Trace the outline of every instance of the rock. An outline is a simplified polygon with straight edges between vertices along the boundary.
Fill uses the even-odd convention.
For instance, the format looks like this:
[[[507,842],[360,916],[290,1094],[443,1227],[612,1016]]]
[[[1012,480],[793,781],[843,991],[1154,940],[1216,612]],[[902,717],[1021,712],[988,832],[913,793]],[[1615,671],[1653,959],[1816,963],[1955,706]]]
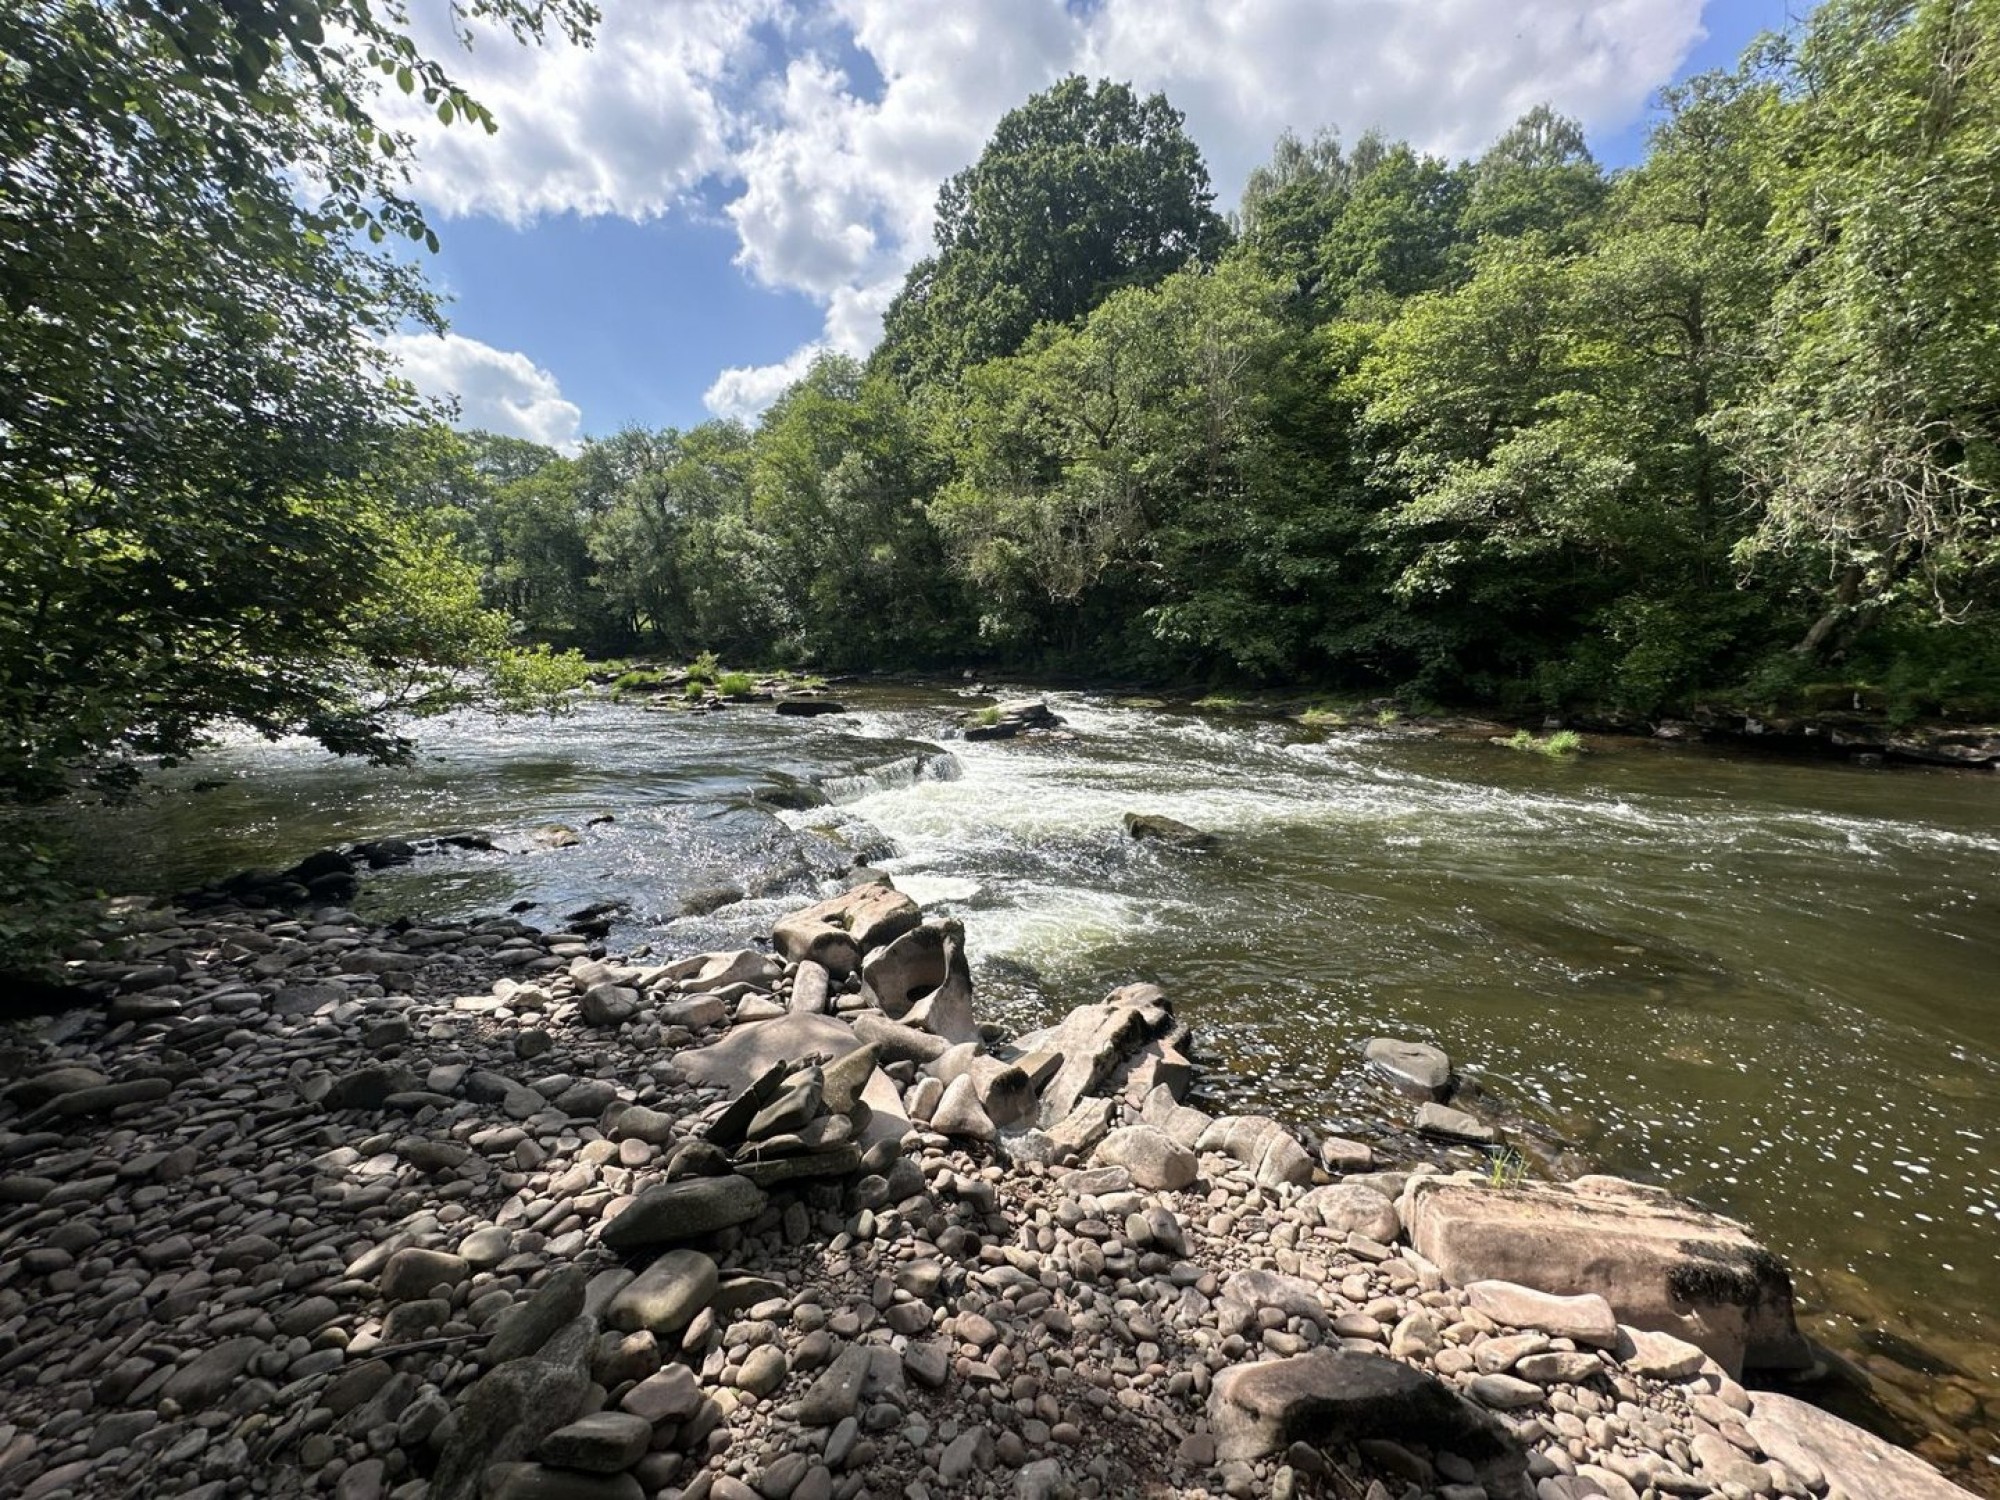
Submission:
[[[1507,1374],[1484,1374],[1473,1378],[1469,1386],[1470,1393],[1484,1405],[1501,1410],[1510,1410],[1537,1404],[1544,1400],[1547,1393],[1537,1384]]]
[[[1756,1391],[1745,1426],[1763,1451],[1800,1475],[1795,1458],[1817,1466],[1829,1486],[1828,1500],[1964,1500],[1966,1492],[1947,1480],[1923,1460],[1821,1409],[1776,1392]]]
[[[1157,1190],[1178,1190],[1189,1186],[1198,1175],[1198,1163],[1193,1153],[1153,1127],[1141,1124],[1111,1131],[1096,1148],[1094,1159],[1104,1164],[1126,1167],[1137,1186]]]
[[[789,1371],[787,1358],[783,1350],[774,1345],[764,1344],[752,1349],[744,1359],[736,1381],[738,1388],[760,1398],[768,1395],[782,1385]]]
[[[888,943],[920,924],[921,911],[909,897],[888,886],[865,884],[781,918],[773,930],[774,943],[783,957],[796,961],[812,960],[823,965],[833,977],[844,978],[856,971],[864,954]]]
[[[1363,1184],[1333,1184],[1312,1189],[1302,1196],[1297,1205],[1298,1210],[1314,1219],[1322,1226],[1341,1234],[1358,1233],[1382,1243],[1393,1243],[1400,1235],[1400,1221],[1394,1205],[1380,1193]]]
[[[717,1288],[718,1270],[713,1259],[694,1250],[669,1251],[639,1273],[612,1298],[605,1317],[610,1327],[627,1332],[648,1331],[663,1338],[686,1327],[709,1303]]]
[[[1065,721],[1048,709],[1045,700],[1029,699],[997,704],[988,710],[980,711],[966,723],[961,733],[966,741],[985,741],[1010,739],[1028,731],[1045,731],[1061,727]]]
[[[1649,1378],[1670,1381],[1683,1380],[1699,1372],[1708,1357],[1702,1348],[1668,1334],[1643,1330],[1621,1325],[1614,1351],[1621,1365],[1630,1373]]]
[[[1419,1133],[1477,1144],[1490,1144],[1498,1140],[1498,1132],[1468,1113],[1432,1101],[1419,1106],[1414,1124]]]
[[[537,1353],[555,1333],[576,1318],[583,1311],[588,1277],[580,1268],[570,1267],[557,1272],[535,1290],[525,1302],[517,1302],[503,1314],[485,1351],[486,1363],[495,1365]]]
[[[866,1012],[856,1016],[852,1024],[852,1034],[875,1048],[883,1063],[911,1062],[929,1065],[953,1045],[948,1039]]]
[[[962,1432],[947,1445],[938,1462],[939,1479],[947,1486],[963,1486],[973,1474],[990,1468],[994,1457],[994,1444],[990,1432],[982,1425],[972,1427]]]
[[[1187,850],[1207,850],[1216,846],[1215,836],[1178,820],[1160,815],[1128,812],[1123,815],[1122,823],[1128,836],[1137,841],[1152,841]]]
[[[532,1451],[547,1436],[582,1415],[590,1388],[588,1361],[596,1340],[595,1320],[582,1315],[561,1328],[535,1356],[513,1360],[495,1367],[471,1386],[454,1414],[450,1438],[444,1443],[426,1500],[471,1500],[479,1493],[481,1476],[489,1464],[508,1462]]]
[[[781,698],[774,703],[774,712],[781,716],[813,717],[842,714],[848,711],[839,701],[821,698]]]
[[[1062,1063],[1042,1091],[1037,1123],[1046,1131],[1064,1118],[1084,1096],[1122,1092],[1111,1087],[1120,1069],[1144,1044],[1170,1031],[1174,1021],[1158,988],[1141,984],[1116,991],[1103,1003],[1075,1008],[1055,1027],[1018,1037],[1016,1045],[1022,1053],[1043,1052],[1061,1054]]]
[[[1448,1056],[1442,1050],[1427,1044],[1397,1039],[1380,1037],[1368,1040],[1364,1046],[1364,1059],[1403,1090],[1430,1100],[1442,1100],[1449,1091],[1452,1070]]]
[[[686,1365],[670,1365],[640,1382],[624,1395],[620,1402],[621,1408],[653,1424],[683,1420],[695,1413],[704,1397],[692,1371]]]
[[[946,952],[947,939],[955,937],[963,944],[963,927],[955,921],[929,919],[868,955],[861,964],[862,995],[893,1019],[901,1019],[914,1003],[944,983],[950,967]]]
[[[203,1411],[234,1387],[253,1359],[268,1347],[265,1340],[252,1336],[241,1336],[224,1340],[201,1351],[192,1361],[176,1370],[161,1389],[160,1395],[190,1413]]]
[[[997,1134],[994,1123],[980,1103],[974,1082],[970,1074],[962,1074],[948,1084],[932,1113],[931,1126],[937,1132],[952,1137],[990,1142]]]
[[[391,1095],[417,1089],[418,1081],[414,1072],[403,1064],[382,1064],[357,1069],[338,1080],[322,1100],[328,1110],[361,1109],[380,1109]]]
[[[944,980],[932,991],[910,1006],[904,1016],[905,1024],[926,1031],[955,1043],[976,1042],[980,1036],[973,1006],[973,989],[969,968],[963,955],[961,942],[947,934],[944,945],[947,970]]]
[[[398,1302],[426,1296],[437,1286],[455,1287],[471,1273],[469,1263],[459,1255],[428,1249],[409,1247],[396,1251],[388,1261],[381,1278],[381,1292],[387,1301]]]
[[[1400,1210],[1411,1244],[1453,1284],[1499,1279],[1557,1295],[1597,1294],[1622,1321],[1642,1330],[1665,1332],[1701,1348],[1734,1376],[1749,1368],[1796,1368],[1805,1351],[1793,1319],[1790,1276],[1778,1261],[1739,1224],[1612,1179],[1581,1179],[1568,1187],[1533,1182],[1500,1188],[1467,1174],[1412,1176],[1404,1190]]]
[[[692,1081],[729,1090],[739,1095],[777,1068],[781,1079],[797,1059],[813,1056],[834,1059],[829,1068],[836,1068],[841,1058],[878,1039],[831,1016],[792,1013],[771,1020],[733,1028],[722,1040],[703,1048],[677,1053],[673,1065]],[[911,1128],[900,1096],[891,1080],[877,1068],[872,1068],[860,1096],[870,1115],[857,1140],[864,1149],[883,1142],[899,1143]],[[889,1056],[888,1047],[877,1055]]]
[[[1374,1165],[1374,1153],[1368,1145],[1338,1136],[1328,1136],[1320,1142],[1319,1155],[1322,1166],[1333,1174],[1364,1173],[1372,1170]]]
[[[789,1010],[806,1014],[825,1014],[832,1009],[830,997],[831,977],[825,967],[808,959],[796,966],[788,1002]]]
[[[586,1024],[595,1027],[614,1027],[632,1020],[640,1010],[640,997],[637,991],[629,987],[606,983],[592,986],[585,994],[579,1008],[581,1016]]]
[[[1250,1166],[1259,1185],[1301,1184],[1310,1180],[1313,1164],[1301,1146],[1278,1121],[1261,1115],[1225,1116],[1211,1122],[1197,1139],[1195,1150],[1223,1152]]]
[[[1207,1408],[1220,1463],[1253,1461],[1281,1452],[1297,1440],[1323,1447],[1365,1438],[1386,1438],[1451,1450],[1478,1464],[1509,1460],[1517,1451],[1514,1443],[1494,1419],[1468,1404],[1433,1376],[1402,1363],[1376,1355],[1322,1348],[1303,1355],[1224,1369],[1215,1377]]]
[[[815,1380],[798,1404],[797,1420],[805,1427],[829,1427],[856,1414],[872,1365],[871,1351],[867,1345],[849,1344]]]
[[[1614,1347],[1618,1340],[1618,1323],[1606,1299],[1596,1294],[1559,1296],[1508,1282],[1490,1279],[1472,1282],[1465,1286],[1466,1305],[1505,1326],[1532,1330],[1604,1348]]]
[[[601,1412],[584,1416],[550,1433],[539,1445],[538,1456],[544,1463],[594,1474],[617,1474],[638,1461],[650,1449],[653,1432],[652,1422],[628,1412]]]
[[[745,1177],[734,1176],[690,1178],[657,1185],[640,1194],[602,1230],[603,1243],[614,1250],[630,1250],[656,1245],[670,1245],[751,1220],[761,1213],[768,1199],[764,1191]]]

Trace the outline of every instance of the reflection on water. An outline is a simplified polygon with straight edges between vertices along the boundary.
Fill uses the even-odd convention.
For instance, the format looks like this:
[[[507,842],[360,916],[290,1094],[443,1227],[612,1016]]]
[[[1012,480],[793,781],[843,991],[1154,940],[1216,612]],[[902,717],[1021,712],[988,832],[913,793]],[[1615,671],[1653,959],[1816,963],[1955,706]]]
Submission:
[[[1023,1024],[1135,976],[1163,982],[1204,1043],[1216,1099],[1366,1134],[1384,1105],[1355,1065],[1360,1040],[1379,1030],[1437,1041],[1546,1139],[1746,1218],[1795,1262],[1814,1331],[1896,1380],[1954,1371],[1983,1394],[2000,1385],[2000,1157],[1987,1144],[2000,1101],[2000,778],[1969,774],[1887,774],[1726,758],[1636,743],[1566,764],[1472,744],[1303,731],[1059,698],[1080,738],[1064,744],[942,742],[952,698],[872,689],[844,718],[786,720],[756,709],[696,718],[597,704],[555,723],[466,720],[434,730],[418,765],[391,773],[342,764],[293,745],[232,745],[176,776],[224,785],[82,820],[101,878],[164,889],[348,839],[470,824],[521,851],[534,824],[561,820],[586,834],[580,849],[460,856],[376,877],[369,906],[454,916],[532,899],[555,913],[614,898],[631,904],[613,941],[704,945],[745,940],[833,870],[860,859],[885,865],[921,901],[966,916],[990,1011]],[[1121,813],[1158,812],[1224,835],[1215,853],[1196,857],[1127,840]],[[1957,1428],[1988,1451],[2000,1400],[1978,1393]],[[799,809],[809,782],[832,804]]]

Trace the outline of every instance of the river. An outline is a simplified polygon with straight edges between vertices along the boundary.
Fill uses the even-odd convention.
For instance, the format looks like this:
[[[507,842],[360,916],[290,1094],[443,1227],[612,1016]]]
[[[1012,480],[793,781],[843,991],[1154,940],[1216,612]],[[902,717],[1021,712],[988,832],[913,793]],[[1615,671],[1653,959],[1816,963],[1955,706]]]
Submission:
[[[1220,717],[1058,693],[1074,740],[967,743],[946,737],[964,700],[941,691],[854,689],[851,714],[807,721],[756,708],[690,715],[598,701],[554,721],[466,718],[425,727],[422,758],[394,772],[334,760],[297,743],[231,742],[162,777],[163,794],[76,817],[93,876],[113,889],[168,890],[347,840],[466,825],[488,829],[511,853],[460,853],[370,878],[363,909],[454,917],[535,901],[552,918],[589,902],[627,901],[611,941],[681,950],[754,939],[826,871],[865,857],[932,909],[964,917],[987,1015],[1026,1026],[1134,977],[1159,981],[1196,1031],[1209,1099],[1377,1140],[1400,1105],[1359,1069],[1361,1040],[1385,1032],[1439,1043],[1548,1160],[1583,1161],[1653,1181],[1747,1221],[1794,1265],[1807,1330],[1866,1367],[1891,1405],[1961,1447],[1959,1475],[1987,1489],[2000,1417],[2000,894],[2000,779],[1985,773],[1889,772],[1732,757],[1693,747],[1610,741],[1562,762],[1473,742]],[[1221,835],[1215,852],[1190,855],[1131,842],[1119,824],[1124,811],[1162,813]],[[576,848],[533,849],[529,830],[555,820],[584,833]]]

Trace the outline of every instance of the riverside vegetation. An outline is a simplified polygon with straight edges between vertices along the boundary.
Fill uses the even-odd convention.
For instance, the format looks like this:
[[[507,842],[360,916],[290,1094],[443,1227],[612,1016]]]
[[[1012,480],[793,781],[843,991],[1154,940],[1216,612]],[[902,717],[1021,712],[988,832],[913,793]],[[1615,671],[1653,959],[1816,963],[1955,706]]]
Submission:
[[[474,434],[438,473],[430,494],[482,569],[488,598],[540,638],[605,653],[722,651],[736,659],[846,669],[996,664],[1029,674],[1345,689],[1527,712],[1675,713],[1705,698],[1771,711],[1865,705],[1892,716],[1991,713],[2000,699],[1993,390],[2000,381],[2000,33],[1992,6],[1963,0],[1832,0],[1741,64],[1668,91],[1644,162],[1607,175],[1572,122],[1538,108],[1477,159],[1451,164],[1379,136],[1284,138],[1225,221],[1197,152],[1166,100],[1073,78],[1023,104],[939,196],[935,252],[912,271],[868,360],[826,355],[755,423],[617,433],[568,458],[513,439]]]

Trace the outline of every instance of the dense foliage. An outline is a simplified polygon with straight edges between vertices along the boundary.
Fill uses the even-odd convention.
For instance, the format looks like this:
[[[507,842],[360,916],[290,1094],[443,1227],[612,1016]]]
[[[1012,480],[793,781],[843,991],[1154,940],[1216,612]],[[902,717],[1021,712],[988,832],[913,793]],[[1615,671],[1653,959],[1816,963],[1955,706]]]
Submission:
[[[519,652],[433,516],[411,502],[436,417],[389,376],[376,336],[410,322],[436,324],[420,277],[383,243],[431,236],[401,188],[409,141],[375,121],[370,103],[385,80],[421,97],[443,117],[492,123],[407,37],[400,8],[355,0],[285,0],[250,6],[209,0],[29,0],[0,9],[0,748],[0,798],[58,792],[80,768],[129,773],[134,755],[176,755],[219,719],[240,720],[269,733],[305,732],[340,750],[397,754],[399,716],[494,693],[529,698],[561,681],[546,659]],[[550,24],[581,36],[594,14],[579,0],[459,0],[453,15],[499,22],[529,40]]]
[[[1231,236],[1210,213],[1205,171],[1166,101],[1071,78],[1008,116],[980,160],[940,194],[936,254],[913,269],[872,362],[825,358],[750,431],[726,424],[595,442],[573,461],[484,438],[469,445],[457,523],[484,548],[490,595],[553,639],[607,650],[712,648],[831,667],[926,665],[969,659],[1106,674],[1388,687],[1433,698],[1657,712],[1713,691],[1778,701],[1817,683],[1879,691],[1901,713],[2000,699],[2000,501],[2000,5],[1993,0],[1826,0],[1798,36],[1763,40],[1740,67],[1669,91],[1644,163],[1606,175],[1572,122],[1538,107],[1476,160],[1450,164],[1383,138],[1285,137],[1249,183]]]

